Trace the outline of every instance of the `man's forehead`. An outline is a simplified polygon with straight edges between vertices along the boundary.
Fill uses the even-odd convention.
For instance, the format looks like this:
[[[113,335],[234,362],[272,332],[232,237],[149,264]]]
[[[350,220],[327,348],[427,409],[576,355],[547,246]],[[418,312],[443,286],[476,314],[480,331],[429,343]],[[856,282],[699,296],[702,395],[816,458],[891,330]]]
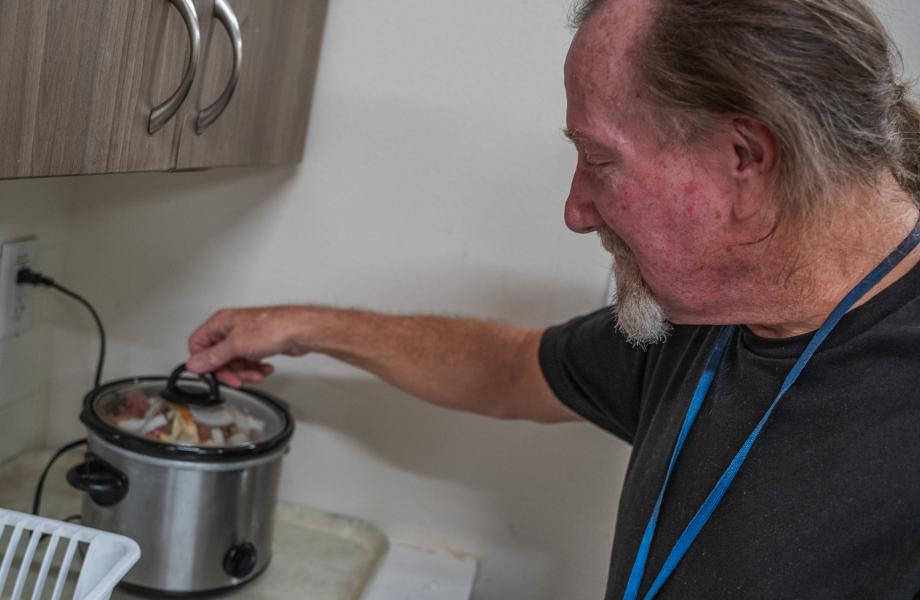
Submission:
[[[635,62],[634,55],[653,16],[656,3],[651,0],[609,0],[584,23],[575,37],[566,62],[565,79],[568,109],[566,118],[569,138],[581,147],[624,148],[630,146],[632,138],[647,135],[641,126],[649,119],[633,69]]]
[[[566,63],[566,84],[578,86],[585,92],[602,92],[608,95],[628,79],[634,53],[652,19],[657,0],[608,0],[580,28],[572,43]]]

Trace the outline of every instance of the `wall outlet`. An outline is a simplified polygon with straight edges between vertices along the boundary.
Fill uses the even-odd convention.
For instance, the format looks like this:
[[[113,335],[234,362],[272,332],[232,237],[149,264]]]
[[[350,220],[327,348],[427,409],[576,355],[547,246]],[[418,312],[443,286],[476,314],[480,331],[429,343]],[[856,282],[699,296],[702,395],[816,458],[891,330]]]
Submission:
[[[32,325],[32,302],[33,286],[27,285],[17,285],[16,280],[18,271],[25,267],[34,268],[37,248],[37,240],[33,237],[5,242],[0,247],[0,339],[21,334],[29,330]]]

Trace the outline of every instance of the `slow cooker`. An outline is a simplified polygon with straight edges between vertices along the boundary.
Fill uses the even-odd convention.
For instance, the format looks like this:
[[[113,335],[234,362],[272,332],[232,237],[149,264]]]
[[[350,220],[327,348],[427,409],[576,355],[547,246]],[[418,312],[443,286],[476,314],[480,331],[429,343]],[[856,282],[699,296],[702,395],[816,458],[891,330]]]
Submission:
[[[85,460],[67,473],[69,484],[84,492],[82,514],[84,525],[126,535],[137,541],[143,551],[141,558],[122,585],[159,596],[197,594],[236,587],[257,577],[270,563],[274,520],[282,461],[294,431],[294,420],[286,403],[265,393],[250,389],[234,389],[220,385],[211,373],[200,378],[184,377],[184,364],[167,376],[134,377],[105,383],[86,395],[80,418],[89,431]]]

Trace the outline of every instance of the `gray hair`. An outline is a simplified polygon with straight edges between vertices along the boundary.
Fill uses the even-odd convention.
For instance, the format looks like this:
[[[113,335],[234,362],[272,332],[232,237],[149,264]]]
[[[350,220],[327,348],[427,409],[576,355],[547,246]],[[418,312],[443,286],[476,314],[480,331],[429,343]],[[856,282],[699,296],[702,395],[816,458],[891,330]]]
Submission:
[[[863,0],[660,0],[654,22],[636,53],[636,73],[657,107],[664,109],[670,122],[662,125],[685,144],[704,130],[714,115],[742,113],[767,125],[778,143],[778,182],[779,218],[789,216],[806,219],[835,213],[832,194],[846,185],[877,186],[889,170],[902,188],[920,205],[920,110],[909,98],[909,88],[901,81],[902,59],[878,17]],[[572,25],[579,29],[607,0],[579,0],[572,11]]]

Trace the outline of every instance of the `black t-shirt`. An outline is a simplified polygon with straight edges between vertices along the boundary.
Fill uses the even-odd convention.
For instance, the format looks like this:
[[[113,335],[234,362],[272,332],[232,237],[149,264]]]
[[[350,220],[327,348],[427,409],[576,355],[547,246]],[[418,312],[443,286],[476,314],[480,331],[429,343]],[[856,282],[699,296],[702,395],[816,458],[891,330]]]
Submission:
[[[657,597],[664,600],[760,598],[911,600],[920,590],[920,266],[842,319],[777,407],[725,496]],[[633,445],[620,501],[606,597],[620,600],[691,398],[720,328],[708,326],[677,326],[668,341],[639,351],[614,330],[612,309],[607,308],[547,330],[540,346],[540,362],[546,379],[558,397],[575,412]],[[663,504],[639,597],[644,596],[671,548],[778,392],[782,382],[812,334],[785,339],[762,339],[742,326],[736,333],[677,462]]]

